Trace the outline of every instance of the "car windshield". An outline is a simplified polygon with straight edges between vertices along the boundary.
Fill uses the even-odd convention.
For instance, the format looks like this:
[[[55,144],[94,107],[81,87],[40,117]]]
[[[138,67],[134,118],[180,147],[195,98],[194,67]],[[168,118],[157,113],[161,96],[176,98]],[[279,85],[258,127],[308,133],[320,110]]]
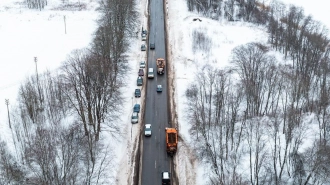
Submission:
[[[137,119],[138,115],[138,114],[134,112],[132,115],[132,119]]]

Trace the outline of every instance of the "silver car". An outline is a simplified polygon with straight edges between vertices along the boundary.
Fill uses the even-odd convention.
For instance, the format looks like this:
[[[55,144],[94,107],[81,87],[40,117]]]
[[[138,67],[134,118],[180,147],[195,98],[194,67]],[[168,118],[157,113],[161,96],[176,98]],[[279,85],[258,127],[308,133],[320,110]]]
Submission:
[[[141,46],[141,51],[146,51],[146,46],[147,45],[143,44]]]
[[[133,112],[131,119],[131,123],[138,123],[138,118],[139,120],[138,113],[137,112]]]
[[[142,33],[142,41],[146,41],[146,34]]]
[[[146,63],[144,62],[146,61],[141,61],[140,64],[140,68],[145,68]]]

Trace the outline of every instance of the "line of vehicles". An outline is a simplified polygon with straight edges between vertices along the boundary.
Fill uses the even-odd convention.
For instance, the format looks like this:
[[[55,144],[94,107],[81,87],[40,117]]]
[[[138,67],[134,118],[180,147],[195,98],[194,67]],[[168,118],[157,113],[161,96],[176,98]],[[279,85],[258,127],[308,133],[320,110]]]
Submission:
[[[173,157],[177,150],[178,138],[177,128],[165,128],[166,146],[166,151],[169,156]],[[139,68],[137,80],[137,86],[143,86],[144,69],[146,68],[146,63],[145,61],[141,61],[139,65],[140,68]],[[157,58],[156,61],[157,70],[157,74],[161,75],[165,73],[165,69],[166,63],[165,59],[161,58]],[[140,110],[140,104],[135,104],[133,108],[133,112],[131,122],[134,123],[138,123]],[[166,171],[162,173],[162,184],[170,184],[170,178],[171,180],[170,173]],[[144,127],[144,135],[149,138],[152,134],[152,125],[150,124],[145,124]],[[154,68],[149,68],[148,67],[147,78],[152,79],[154,78]],[[142,34],[141,32],[142,41],[147,41],[147,30],[142,29]],[[136,98],[141,97],[141,91],[139,88],[135,89],[135,96]],[[161,93],[163,89],[161,84],[158,84],[156,88],[156,93]],[[150,43],[150,50],[154,50],[155,48],[155,43]],[[142,43],[141,47],[141,51],[146,51],[146,45]]]

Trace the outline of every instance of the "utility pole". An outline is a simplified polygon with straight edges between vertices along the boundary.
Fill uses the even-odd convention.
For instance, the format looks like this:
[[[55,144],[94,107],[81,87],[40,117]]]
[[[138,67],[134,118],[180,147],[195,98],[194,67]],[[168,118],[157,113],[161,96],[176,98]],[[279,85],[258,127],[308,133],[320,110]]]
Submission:
[[[35,64],[36,70],[37,83],[39,80],[38,81],[38,76],[37,63],[37,57],[34,57]]]
[[[11,130],[13,142],[14,144],[17,157],[18,157],[17,151],[16,142],[14,138],[13,129],[12,131],[10,119],[9,109],[8,104],[9,106],[9,99],[5,99],[5,103],[7,107],[8,116],[9,126]],[[18,136],[17,138],[19,138]]]
[[[39,98],[40,104],[44,103],[43,102],[41,97],[41,93],[39,81],[38,75],[37,64],[37,59],[38,61],[37,57],[34,57],[35,64],[36,68],[36,75],[37,83]]]
[[[64,14],[64,21],[65,31],[65,35],[67,33],[66,28],[66,16]]]
[[[9,109],[8,104],[9,106],[9,99],[5,99],[5,103],[7,107],[8,116],[9,126],[11,130],[11,125],[10,118]]]

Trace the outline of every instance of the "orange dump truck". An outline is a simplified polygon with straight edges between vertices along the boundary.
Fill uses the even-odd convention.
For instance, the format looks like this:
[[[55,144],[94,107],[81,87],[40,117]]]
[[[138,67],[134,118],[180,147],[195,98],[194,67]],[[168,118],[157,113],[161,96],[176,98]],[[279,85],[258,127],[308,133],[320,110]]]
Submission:
[[[157,68],[157,73],[160,74],[164,74],[165,70],[165,59],[161,58],[159,58],[156,60]]]
[[[166,147],[167,153],[171,156],[172,156],[176,153],[177,147],[178,138],[177,135],[177,130],[174,128],[165,128],[166,134]]]

